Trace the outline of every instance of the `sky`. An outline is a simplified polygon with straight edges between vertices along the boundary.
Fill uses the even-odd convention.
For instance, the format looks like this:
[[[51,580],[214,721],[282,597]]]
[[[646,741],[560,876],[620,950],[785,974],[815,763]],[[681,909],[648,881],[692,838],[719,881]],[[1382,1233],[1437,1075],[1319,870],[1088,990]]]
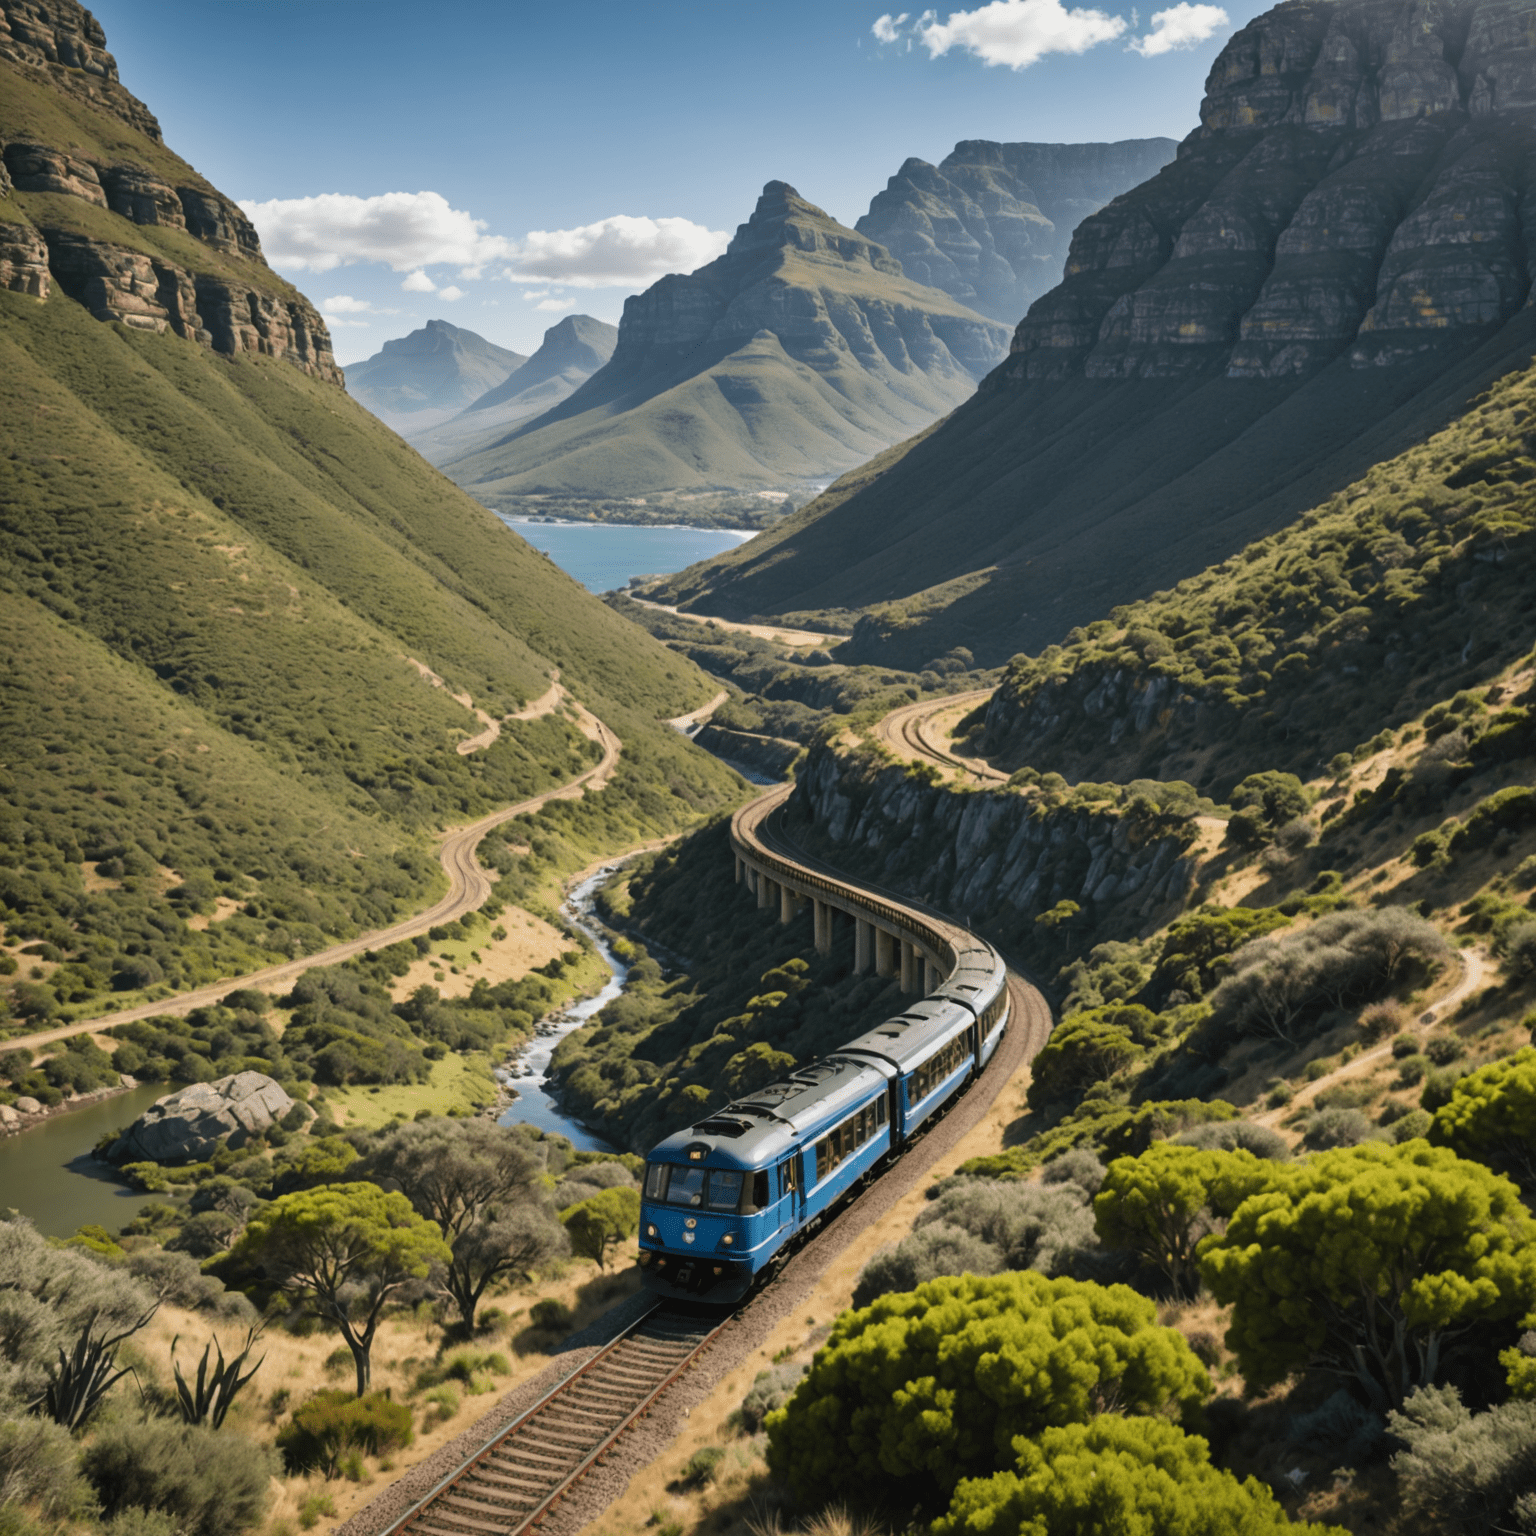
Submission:
[[[1195,127],[1206,72],[1231,33],[1265,8],[1253,0],[1181,1],[1159,10],[1054,0],[994,0],[960,9],[894,11],[879,0],[437,0],[90,0],[127,86],[159,116],[168,145],[252,214],[270,262],[321,307],[344,366],[437,317],[527,354],[562,314],[587,313],[617,324],[625,299],[669,271],[688,271],[717,256],[768,180],[782,179],[850,226],[909,155],[937,163],[963,138],[1067,143],[1186,134]]]

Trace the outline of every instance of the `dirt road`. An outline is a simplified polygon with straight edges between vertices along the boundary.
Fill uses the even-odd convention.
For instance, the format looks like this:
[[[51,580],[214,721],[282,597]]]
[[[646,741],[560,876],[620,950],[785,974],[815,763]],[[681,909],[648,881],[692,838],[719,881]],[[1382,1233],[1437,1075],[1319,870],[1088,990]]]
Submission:
[[[848,639],[848,635],[768,625],[734,622],[712,616],[683,612],[674,606],[655,603],[626,592],[626,597],[640,605],[684,620],[702,625],[712,624],[723,630],[746,633],[794,648],[822,648],[839,644]]]
[[[335,964],[364,952],[414,937],[479,907],[489,895],[495,879],[480,866],[474,852],[482,839],[492,829],[519,815],[537,810],[554,800],[575,798],[606,783],[618,761],[623,744],[611,730],[582,706],[574,704],[581,730],[604,747],[602,759],[573,780],[447,833],[440,849],[439,860],[449,880],[449,891],[430,908],[385,929],[367,933],[311,955],[107,1015],[0,1043],[0,1049],[36,1048],[85,1032],[158,1015],[180,1015],[217,1002],[232,989],[248,987],[270,990],[290,983],[308,969]]]

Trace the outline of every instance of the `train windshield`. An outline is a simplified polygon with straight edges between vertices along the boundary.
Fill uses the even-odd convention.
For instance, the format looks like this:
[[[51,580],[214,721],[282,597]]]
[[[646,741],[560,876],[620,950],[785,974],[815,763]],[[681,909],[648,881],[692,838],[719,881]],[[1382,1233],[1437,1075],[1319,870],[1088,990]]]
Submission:
[[[653,1163],[647,1169],[645,1192],[647,1198],[675,1205],[735,1211],[741,1203],[744,1174],[736,1170],[707,1169],[695,1167]]]

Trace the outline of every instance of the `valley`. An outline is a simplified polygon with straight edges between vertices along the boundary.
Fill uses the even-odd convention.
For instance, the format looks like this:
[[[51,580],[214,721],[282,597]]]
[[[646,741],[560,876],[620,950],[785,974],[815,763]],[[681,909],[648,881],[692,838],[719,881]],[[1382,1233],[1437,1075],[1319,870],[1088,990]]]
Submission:
[[[0,0],[0,1536],[1071,1536],[1115,1529],[1143,1536],[1536,1536],[1536,353],[1528,240],[1536,143],[1534,0],[1287,0],[1267,11],[1064,12],[1047,36],[1035,4],[845,18],[791,5],[762,36],[727,7],[710,27],[453,11],[426,30],[386,0],[366,39],[315,9],[303,37],[331,75],[296,106],[294,70],[225,78],[215,113],[185,37],[110,10],[124,61],[230,196],[175,151],[77,0]],[[233,36],[217,7],[200,17],[198,50]]]

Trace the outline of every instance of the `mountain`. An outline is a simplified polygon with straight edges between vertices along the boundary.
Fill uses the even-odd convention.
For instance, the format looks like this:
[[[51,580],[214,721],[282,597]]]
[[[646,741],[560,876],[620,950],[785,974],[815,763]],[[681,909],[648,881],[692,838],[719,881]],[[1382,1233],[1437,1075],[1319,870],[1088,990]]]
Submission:
[[[382,420],[406,436],[438,424],[495,387],[529,361],[524,355],[505,349],[472,332],[439,320],[429,320],[425,326],[402,338],[386,341],[377,354],[348,368],[348,392]]]
[[[150,984],[180,988],[305,953],[423,906],[440,883],[437,833],[571,778],[595,751],[565,709],[521,722],[504,718],[549,690],[552,672],[624,740],[618,772],[603,794],[564,804],[546,853],[621,843],[641,829],[683,825],[736,793],[734,776],[663,723],[709,698],[715,684],[599,602],[421,459],[344,391],[323,322],[306,299],[269,269],[240,210],[163,145],[155,117],[122,86],[98,25],[72,0],[0,0],[0,418],[5,424],[0,496],[0,921],[9,977],[0,978],[0,1019],[94,1014]],[[485,723],[456,694],[501,724],[498,740],[460,753]]]
[[[1156,138],[1105,143],[1051,144],[963,141],[937,166],[909,157],[854,228],[888,248],[911,280],[937,287],[976,311],[1013,326],[1033,301],[1060,281],[1073,230],[1086,217],[1158,171],[1175,156],[1175,140]]]
[[[782,182],[771,182],[723,256],[690,275],[670,275],[626,302],[612,359],[564,402],[479,452],[453,462],[453,478],[489,505],[508,510],[530,495],[600,498],[732,490],[800,489],[821,484],[957,406],[1002,354],[1007,330],[934,289],[910,281],[884,248],[838,223]]]
[[[990,663],[1058,641],[1069,630],[1231,555],[1456,417],[1490,381],[1531,356],[1536,330],[1529,299],[1536,205],[1525,188],[1536,156],[1536,55],[1511,0],[1463,0],[1426,10],[1405,0],[1289,0],[1234,34],[1210,72],[1199,126],[1165,169],[1079,226],[1062,284],[1030,307],[1006,360],[951,418],[873,462],[739,551],[662,583],[658,596],[726,616],[864,612],[846,657],[919,665],[959,644]]]
[[[506,378],[441,425],[411,433],[408,440],[430,461],[443,467],[502,436],[511,424],[542,412],[561,402],[611,358],[617,339],[617,328],[586,315],[568,316],[546,331],[540,348]]]

